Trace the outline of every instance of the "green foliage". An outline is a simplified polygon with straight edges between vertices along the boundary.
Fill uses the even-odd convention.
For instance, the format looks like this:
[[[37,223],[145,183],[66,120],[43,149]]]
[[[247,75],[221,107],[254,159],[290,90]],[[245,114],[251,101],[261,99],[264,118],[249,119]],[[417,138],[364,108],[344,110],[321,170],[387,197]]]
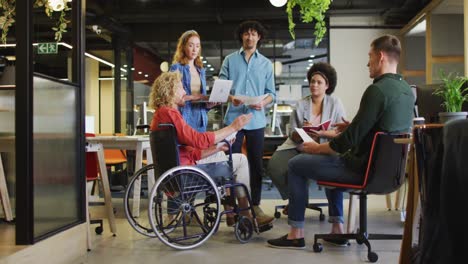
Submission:
[[[444,101],[442,104],[445,108],[447,112],[461,112],[462,106],[464,102],[468,102],[468,87],[463,89],[463,85],[468,81],[468,77],[457,76],[452,73],[446,74],[441,70],[439,74],[440,77],[443,82],[434,92],[433,94],[442,97]]]
[[[6,43],[8,33],[10,27],[14,24],[15,20],[15,16],[16,0],[0,0],[0,13],[2,13],[0,16],[0,27],[2,32],[1,39],[1,43]],[[55,39],[57,42],[61,40],[63,33],[67,32],[67,25],[71,21],[66,19],[67,11],[72,9],[68,6],[69,1],[64,1],[65,7],[60,13],[59,17],[56,24],[52,29],[55,33]],[[45,13],[49,18],[53,19],[54,15],[54,12],[48,3],[48,0],[35,0],[34,4],[34,8],[44,8]],[[20,0],[25,1],[27,0]]]
[[[294,40],[295,38],[295,34],[294,29],[296,24],[294,23],[293,16],[293,10],[296,5],[298,5],[300,9],[300,13],[301,21],[305,23],[310,23],[315,22],[315,29],[314,33],[315,37],[315,45],[318,46],[326,32],[325,15],[326,11],[328,10],[332,0],[288,0],[286,11],[288,15],[289,29],[291,35]]]

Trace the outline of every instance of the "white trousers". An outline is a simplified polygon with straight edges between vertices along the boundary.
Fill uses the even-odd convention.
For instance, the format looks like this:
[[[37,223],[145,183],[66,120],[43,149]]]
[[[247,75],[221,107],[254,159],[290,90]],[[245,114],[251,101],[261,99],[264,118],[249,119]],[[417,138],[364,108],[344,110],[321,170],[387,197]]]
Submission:
[[[247,189],[250,194],[250,181],[249,168],[248,161],[245,155],[240,153],[232,153],[233,165],[233,170],[235,178],[235,182],[244,184],[247,188]],[[229,157],[220,151],[216,153],[200,160],[195,163],[199,164],[203,164],[216,162],[223,161],[227,161]],[[242,187],[238,187],[236,190],[239,197],[245,197],[246,193]]]

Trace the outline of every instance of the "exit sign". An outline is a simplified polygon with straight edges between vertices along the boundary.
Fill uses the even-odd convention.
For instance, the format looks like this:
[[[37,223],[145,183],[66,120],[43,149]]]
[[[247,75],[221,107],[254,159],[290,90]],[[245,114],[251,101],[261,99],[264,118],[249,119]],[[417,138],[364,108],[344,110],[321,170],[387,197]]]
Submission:
[[[37,47],[38,54],[57,54],[58,52],[58,47],[57,43],[38,43],[38,49]]]

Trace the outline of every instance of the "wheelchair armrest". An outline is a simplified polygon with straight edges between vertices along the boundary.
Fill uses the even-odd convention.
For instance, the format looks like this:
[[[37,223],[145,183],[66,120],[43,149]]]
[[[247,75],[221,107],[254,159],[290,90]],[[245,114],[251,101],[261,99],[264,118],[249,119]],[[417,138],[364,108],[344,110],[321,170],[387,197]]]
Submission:
[[[223,139],[222,142],[226,143],[228,147],[229,155],[229,159],[228,159],[231,164],[232,164],[232,145],[225,139]]]

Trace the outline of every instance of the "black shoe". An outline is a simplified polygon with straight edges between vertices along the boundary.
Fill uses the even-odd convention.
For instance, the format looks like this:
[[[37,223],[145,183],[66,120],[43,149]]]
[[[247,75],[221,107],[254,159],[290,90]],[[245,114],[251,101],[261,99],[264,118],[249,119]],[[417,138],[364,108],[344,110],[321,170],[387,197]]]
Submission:
[[[324,241],[333,245],[337,246],[346,247],[344,246],[349,246],[350,244],[348,239],[340,238],[323,238]]]
[[[268,246],[276,248],[293,249],[305,249],[305,243],[304,238],[297,239],[293,239],[291,240],[287,239],[287,235],[285,235],[277,239],[272,239],[267,241],[268,245]]]

